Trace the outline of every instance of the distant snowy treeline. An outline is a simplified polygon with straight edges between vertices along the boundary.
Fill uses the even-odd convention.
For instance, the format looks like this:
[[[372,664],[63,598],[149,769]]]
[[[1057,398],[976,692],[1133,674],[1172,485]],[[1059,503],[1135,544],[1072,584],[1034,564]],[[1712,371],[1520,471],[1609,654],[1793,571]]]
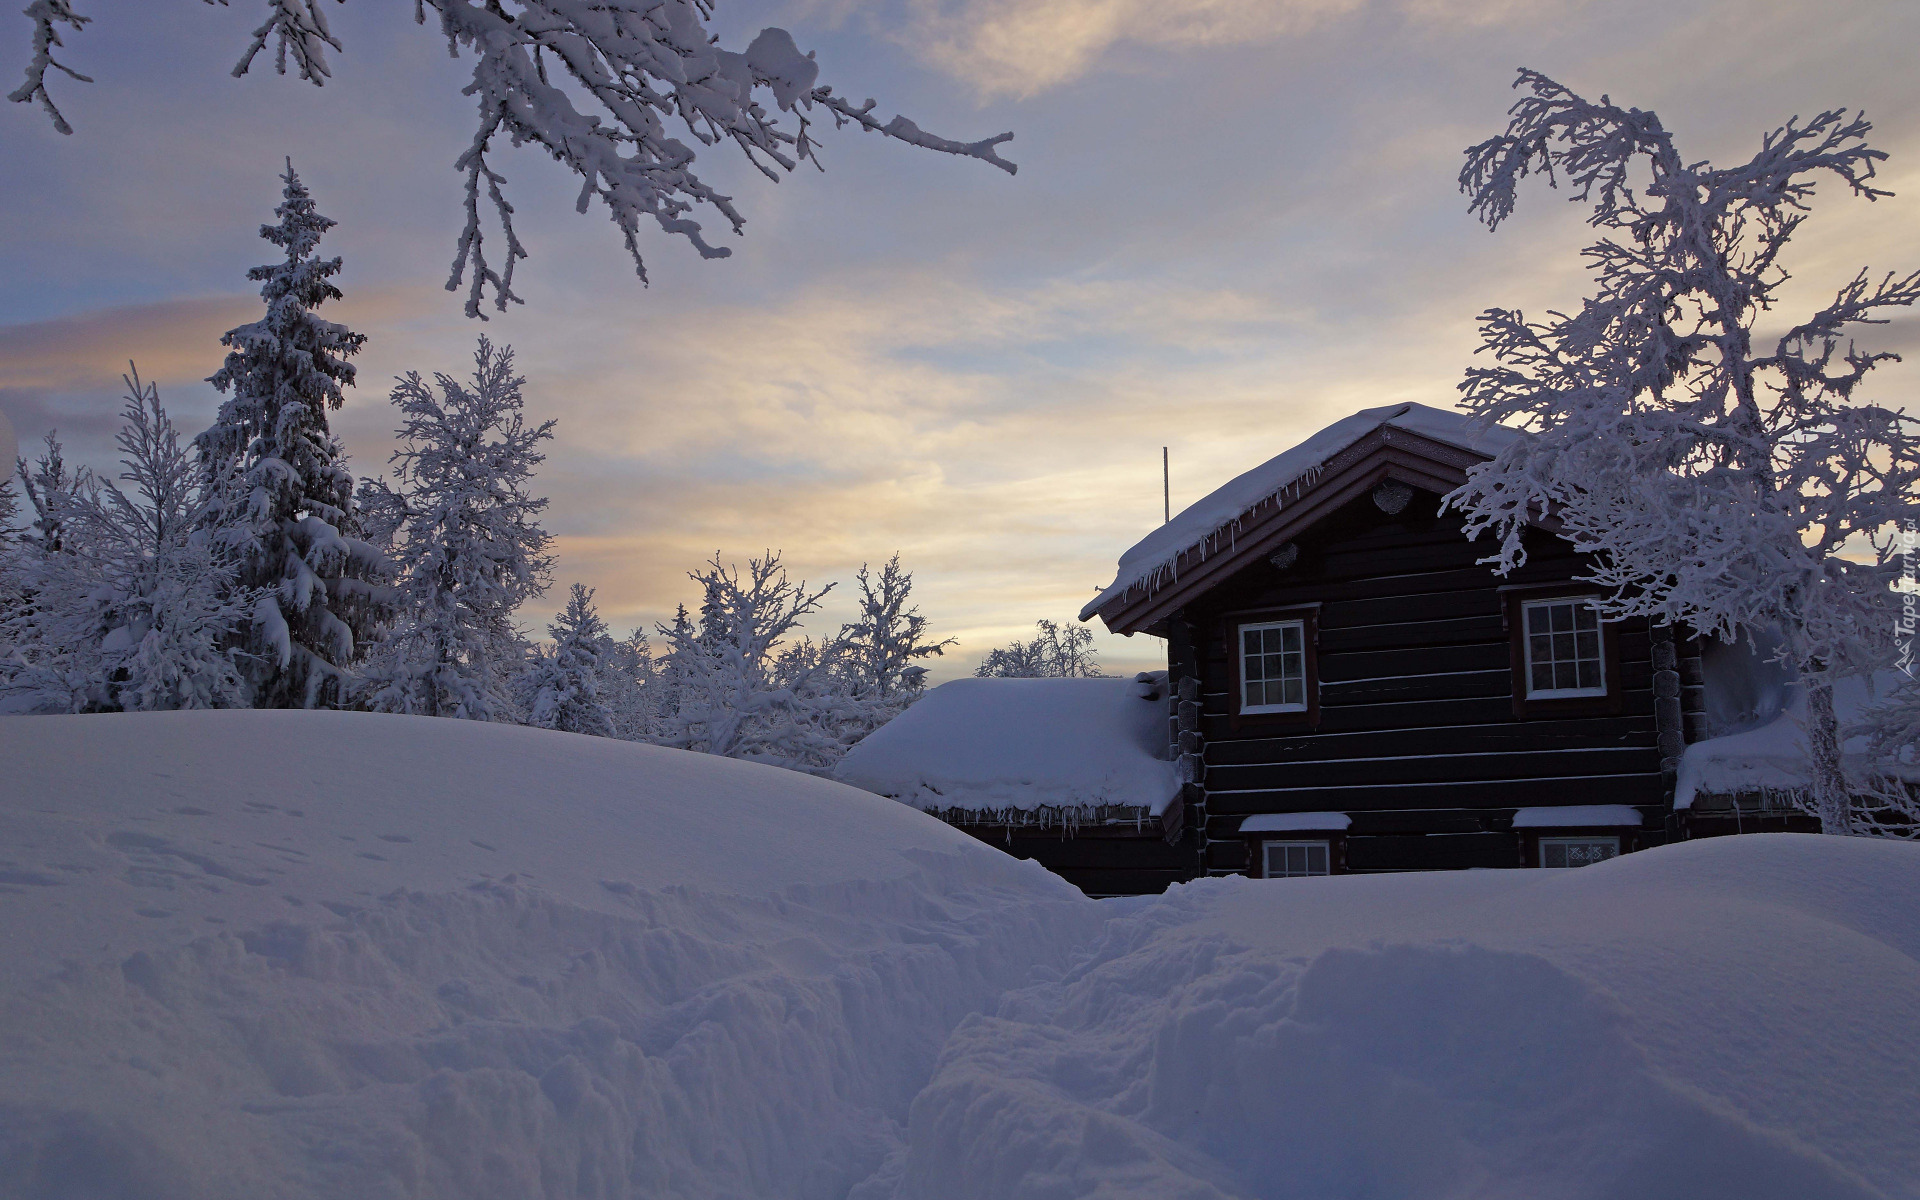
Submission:
[[[0,712],[70,713],[224,707],[330,707],[508,722],[635,740],[819,771],[921,693],[924,660],[954,643],[930,638],[928,621],[909,601],[913,579],[896,554],[877,570],[858,569],[856,619],[818,640],[799,631],[828,592],[790,579],[775,551],[735,568],[716,557],[690,577],[701,588],[700,608],[657,628],[657,650],[643,629],[616,640],[578,583],[542,645],[516,622],[519,608],[551,587],[550,537],[539,522],[547,501],[530,488],[554,422],[529,423],[511,351],[480,339],[470,380],[405,375],[390,393],[401,423],[392,479],[355,480],[326,418],[355,378],[350,361],[366,338],[312,312],[341,293],[330,281],[342,263],[316,254],[330,225],[289,165],[277,223],[261,230],[286,256],[249,274],[264,285],[265,318],[226,333],[227,361],[211,381],[226,397],[213,426],[184,445],[153,384],[129,374],[117,479],[68,465],[56,435],[0,485]]]
[[[551,588],[554,568],[533,479],[555,422],[530,423],[512,351],[480,338],[469,379],[407,373],[389,393],[400,422],[391,478],[354,479],[326,414],[339,406],[366,338],[312,311],[341,294],[331,281],[342,261],[317,256],[327,220],[289,164],[277,222],[260,232],[286,256],[249,274],[261,284],[266,316],[223,335],[229,355],[211,381],[226,397],[212,426],[184,444],[154,385],[129,373],[117,478],[69,465],[55,433],[0,486],[0,713],[71,713],[206,708],[326,707],[504,722],[640,741],[819,772],[922,694],[926,659],[950,648],[911,602],[913,578],[897,556],[856,573],[855,619],[818,638],[801,631],[830,590],[790,579],[777,551],[732,566],[718,555],[689,576],[700,592],[698,610],[618,640],[595,610],[592,591],[576,583],[542,643],[518,622],[519,609]],[[990,652],[981,675],[1095,675],[1088,631],[1039,622],[1040,637]]]

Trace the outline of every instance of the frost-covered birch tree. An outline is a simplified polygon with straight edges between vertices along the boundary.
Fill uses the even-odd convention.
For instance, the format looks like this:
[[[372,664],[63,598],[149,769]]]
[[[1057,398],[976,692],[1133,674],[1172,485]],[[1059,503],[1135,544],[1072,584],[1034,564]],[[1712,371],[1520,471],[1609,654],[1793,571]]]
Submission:
[[[1519,183],[1533,173],[1568,186],[1603,236],[1584,251],[1597,288],[1576,310],[1532,321],[1516,310],[1490,309],[1479,319],[1484,350],[1494,363],[1470,370],[1461,386],[1464,407],[1481,418],[1527,431],[1446,499],[1466,514],[1468,534],[1491,533],[1501,544],[1494,561],[1503,572],[1524,561],[1523,529],[1541,518],[1596,559],[1601,615],[1683,623],[1726,639],[1777,626],[1807,692],[1814,784],[1808,806],[1833,833],[1854,827],[1832,703],[1832,680],[1884,663],[1897,610],[1891,589],[1895,529],[1920,517],[1920,423],[1901,410],[1857,395],[1872,370],[1898,356],[1865,348],[1853,338],[1920,299],[1920,275],[1858,273],[1816,312],[1790,319],[1776,313],[1788,275],[1780,263],[1823,178],[1866,200],[1890,195],[1872,182],[1884,154],[1867,145],[1868,121],[1837,109],[1771,131],[1751,160],[1724,169],[1687,158],[1654,113],[1583,98],[1538,72],[1522,71],[1507,132],[1470,148],[1459,181],[1474,213],[1494,230],[1513,212]]]
[[[15,460],[14,474],[28,503],[29,521],[0,558],[0,601],[5,602],[0,625],[0,712],[84,711],[87,701],[86,672],[73,664],[74,651],[83,643],[79,632],[68,623],[68,614],[86,590],[79,582],[82,571],[72,564],[68,530],[81,495],[95,484],[89,472],[69,472],[57,431],[49,431],[43,438],[43,449],[31,465],[24,458]]]
[[[64,449],[55,431],[49,431],[43,438],[43,450],[31,466],[23,459],[15,460],[15,473],[33,514],[22,541],[43,553],[57,552],[62,548],[65,524],[71,514],[71,498],[85,480],[68,470],[64,457]]]
[[[916,660],[943,654],[945,649],[958,643],[953,637],[936,642],[926,640],[931,621],[909,602],[913,582],[912,573],[902,567],[896,552],[876,575],[863,563],[856,576],[859,609],[857,620],[842,627],[841,636],[846,644],[846,672],[856,688],[886,702],[917,693],[925,672]]]
[[[1865,810],[1859,819],[1877,832],[1920,839],[1920,677],[1895,675],[1896,685],[1863,712],[1855,725],[1844,732],[1862,737],[1865,741],[1864,768],[1855,786]]]
[[[17,547],[19,534],[16,524],[19,514],[17,495],[10,476],[0,472],[0,621],[5,621],[21,602],[18,581]]]
[[[261,282],[266,316],[222,335],[230,354],[209,382],[226,395],[213,426],[196,437],[195,446],[218,492],[204,522],[218,552],[232,557],[241,587],[263,590],[241,637],[252,704],[258,707],[337,705],[343,697],[349,668],[392,603],[382,556],[356,534],[354,482],[326,415],[342,403],[342,389],[355,381],[350,358],[361,350],[366,337],[315,315],[315,308],[342,295],[332,279],[342,268],[341,258],[321,259],[316,252],[323,234],[336,223],[321,215],[289,162],[276,224],[261,226],[261,237],[284,250],[284,260],[251,269],[247,278]]]
[[[18,501],[11,476],[0,471],[0,624],[8,621],[25,600],[20,588],[17,552],[18,530],[15,524],[19,514]]]
[[[19,504],[11,476],[0,471],[0,551],[10,547],[17,535],[16,521],[19,514]]]
[[[659,674],[669,702],[660,717],[659,744],[816,772],[827,770],[849,746],[872,727],[877,697],[856,696],[839,674],[849,651],[844,636],[818,643],[793,637],[806,616],[817,611],[833,584],[815,591],[789,578],[777,552],[770,552],[749,562],[744,573],[716,557],[690,576],[704,590],[700,618],[692,621],[683,608],[672,624],[658,627],[667,649]]]
[[[521,299],[513,292],[514,266],[528,254],[516,234],[498,160],[502,146],[536,145],[580,179],[578,207],[584,214],[596,201],[613,221],[641,279],[647,278],[639,241],[646,225],[687,241],[705,258],[724,258],[731,250],[708,242],[696,214],[713,214],[739,235],[746,221],[731,197],[715,190],[695,171],[696,150],[730,144],[771,181],[807,162],[820,167],[815,125],[823,119],[938,152],[982,160],[1012,174],[1017,168],[997,153],[1011,132],[969,143],[935,136],[901,114],[882,122],[871,99],[857,104],[818,80],[819,66],[784,29],[766,28],[742,50],[723,49],[709,29],[714,0],[413,0],[415,21],[436,25],[451,54],[471,56],[473,72],[464,92],[479,108],[475,135],[453,164],[465,179],[464,220],[446,289],[467,288],[466,312],[477,317],[488,300],[501,309]],[[241,77],[271,44],[275,70],[321,86],[332,76],[330,57],[344,48],[329,28],[321,0],[262,0],[266,16],[232,72]],[[64,32],[78,32],[90,21],[67,0],[34,0],[24,12],[33,25],[33,49],[23,82],[8,98],[41,106],[61,133],[73,132],[48,91],[49,73],[90,81],[57,57]]]
[[[592,604],[593,591],[577,583],[571,585],[568,604],[548,629],[554,643],[550,650],[542,649],[519,681],[525,695],[526,724],[539,728],[609,737],[615,732],[611,716],[600,694],[601,663],[611,641],[607,628]]]
[[[1101,677],[1096,651],[1092,649],[1092,633],[1086,627],[1070,623],[1063,625],[1042,618],[1036,623],[1037,637],[1024,642],[1017,639],[1007,646],[991,650],[976,668],[976,677],[1029,678]]]
[[[208,502],[202,474],[181,443],[153,385],[130,374],[123,426],[116,439],[124,457],[119,481],[131,486],[132,495],[86,471],[50,487],[59,446],[52,440],[36,474],[35,494],[62,531],[52,550],[42,542],[19,548],[21,603],[0,619],[0,707],[43,712],[128,711],[235,706],[246,696],[228,636],[245,620],[255,596],[235,584],[233,571],[195,527]]]
[[[662,689],[657,680],[657,668],[645,630],[635,628],[625,640],[608,639],[602,650],[599,691],[611,719],[614,736],[623,740],[649,742],[656,738],[658,705]]]
[[[514,373],[511,348],[498,348],[480,338],[469,384],[437,374],[438,391],[415,371],[400,379],[389,398],[401,414],[400,447],[392,456],[397,486],[383,490],[372,506],[395,564],[400,612],[388,633],[373,650],[360,682],[366,707],[380,711],[486,720],[514,718],[508,675],[522,655],[513,615],[524,601],[544,594],[551,579],[550,537],[538,522],[547,502],[528,488],[556,422],[529,425],[524,417],[523,379]]]

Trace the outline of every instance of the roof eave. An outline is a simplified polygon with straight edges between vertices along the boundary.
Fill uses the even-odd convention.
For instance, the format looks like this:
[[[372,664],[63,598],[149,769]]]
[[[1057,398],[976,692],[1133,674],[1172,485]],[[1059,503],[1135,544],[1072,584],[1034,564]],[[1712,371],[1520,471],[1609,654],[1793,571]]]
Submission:
[[[1491,456],[1384,424],[1326,462],[1311,482],[1300,481],[1295,499],[1283,506],[1268,498],[1237,520],[1238,530],[1223,525],[1208,541],[1226,537],[1231,548],[1203,555],[1201,543],[1179,553],[1171,563],[1174,581],[1158,589],[1139,585],[1108,601],[1094,613],[1114,633],[1161,632],[1173,613],[1258,557],[1264,556],[1388,478],[1430,491],[1449,492],[1465,481],[1467,468]]]

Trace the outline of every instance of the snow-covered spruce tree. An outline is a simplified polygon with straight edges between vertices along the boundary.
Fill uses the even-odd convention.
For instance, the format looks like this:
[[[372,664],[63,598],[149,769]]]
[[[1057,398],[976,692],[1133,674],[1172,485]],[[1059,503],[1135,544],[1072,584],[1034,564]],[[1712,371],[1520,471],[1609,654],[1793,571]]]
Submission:
[[[1101,677],[1090,629],[1074,624],[1060,625],[1044,618],[1037,622],[1037,636],[1027,643],[1016,640],[1005,647],[991,650],[975,670],[976,677],[1029,678]]]
[[[599,691],[602,658],[610,641],[607,628],[592,604],[593,591],[577,583],[571,585],[568,604],[548,629],[554,643],[551,649],[542,649],[518,682],[524,690],[525,723],[534,727],[599,736],[614,736],[614,724]]]
[[[873,724],[871,711],[879,700],[854,695],[837,673],[849,650],[844,636],[817,645],[808,640],[788,641],[806,615],[816,611],[833,585],[814,591],[789,579],[777,551],[749,561],[745,574],[714,557],[705,568],[689,575],[703,590],[702,614],[696,623],[682,609],[673,624],[658,627],[668,647],[658,675],[667,700],[660,715],[659,744],[816,772],[826,771]]]
[[[926,641],[930,621],[909,603],[913,582],[912,573],[901,567],[897,552],[884,565],[876,578],[864,563],[856,576],[859,609],[857,620],[842,627],[841,635],[846,643],[845,671],[859,691],[889,701],[917,693],[925,670],[916,665],[918,659],[942,655],[945,649],[958,643],[953,637],[937,642]]]
[[[1012,133],[967,143],[928,134],[903,115],[883,123],[873,115],[874,100],[857,105],[817,82],[818,66],[783,29],[765,28],[741,51],[724,50],[710,31],[711,0],[414,0],[413,11],[420,24],[432,13],[451,52],[474,55],[472,80],[464,90],[479,106],[478,129],[454,165],[465,177],[465,217],[447,290],[468,281],[467,314],[478,317],[488,294],[498,309],[521,299],[511,290],[515,262],[525,257],[493,158],[498,143],[539,145],[581,179],[580,211],[597,198],[615,223],[641,279],[646,278],[639,242],[644,223],[687,240],[706,258],[725,258],[731,251],[708,244],[693,213],[704,205],[741,233],[745,221],[730,197],[713,190],[693,169],[697,152],[668,131],[674,122],[704,148],[731,143],[770,181],[808,161],[820,166],[812,119],[818,115],[929,150],[982,160],[1013,174],[1017,168],[996,152]],[[265,0],[266,17],[232,73],[243,76],[271,40],[277,69],[321,86],[330,75],[327,51],[341,51],[317,0]],[[25,81],[8,98],[42,104],[60,133],[71,133],[45,86],[49,69],[87,80],[52,57],[63,25],[77,32],[89,21],[64,0],[34,0],[25,11],[36,32]],[[489,259],[481,215],[484,194],[497,219],[502,250]]]
[[[548,501],[531,494],[528,487],[555,422],[530,425],[524,420],[523,379],[513,373],[512,351],[480,338],[469,385],[439,373],[438,392],[415,372],[400,379],[389,397],[402,415],[393,489],[363,489],[380,538],[397,564],[400,613],[385,637],[372,650],[357,687],[367,708],[378,711],[487,720],[514,719],[506,675],[522,654],[513,615],[525,600],[544,594],[550,582],[549,536],[537,520]]]
[[[1920,423],[1897,409],[1857,401],[1855,393],[1873,368],[1897,356],[1860,349],[1851,335],[1920,299],[1920,275],[1855,276],[1828,305],[1792,324],[1771,316],[1788,276],[1779,263],[1823,173],[1868,200],[1888,195],[1870,183],[1882,154],[1866,145],[1867,121],[1836,109],[1768,133],[1752,160],[1725,169],[1685,159],[1654,113],[1584,99],[1541,74],[1523,70],[1516,85],[1525,90],[1505,134],[1470,148],[1459,180],[1474,213],[1493,229],[1512,212],[1518,182],[1532,172],[1567,181],[1604,236],[1584,251],[1598,288],[1575,312],[1532,322],[1516,311],[1490,309],[1480,319],[1483,347],[1497,364],[1469,370],[1461,391],[1469,412],[1528,431],[1446,499],[1465,513],[1470,536],[1489,531],[1500,539],[1499,570],[1524,561],[1521,535],[1529,520],[1550,515],[1574,545],[1595,555],[1602,617],[1647,616],[1729,639],[1776,626],[1807,693],[1814,783],[1805,803],[1831,833],[1854,827],[1832,702],[1832,680],[1884,663],[1896,614],[1892,591],[1894,530],[1920,515]]]
[[[153,384],[143,384],[136,373],[130,376],[123,426],[116,439],[124,455],[120,481],[131,485],[133,494],[84,472],[65,489],[36,488],[43,497],[60,496],[61,549],[37,555],[31,595],[0,635],[13,650],[1,671],[7,708],[41,712],[132,711],[233,706],[245,693],[228,639],[258,598],[234,585],[233,571],[194,528],[207,503],[199,469],[182,445]]]
[[[261,237],[286,251],[283,261],[250,269],[247,278],[261,282],[266,317],[222,335],[230,354],[210,382],[227,397],[213,425],[194,440],[209,480],[218,482],[205,524],[217,552],[232,556],[241,587],[265,589],[240,637],[251,703],[257,707],[330,706],[343,700],[347,671],[391,606],[391,591],[383,581],[385,564],[377,549],[358,537],[353,483],[341,445],[329,430],[327,412],[342,404],[342,388],[355,380],[350,358],[363,347],[365,336],[315,316],[313,309],[342,295],[331,279],[341,270],[341,258],[319,259],[317,245],[334,222],[321,215],[289,162],[276,224],[261,226]]]

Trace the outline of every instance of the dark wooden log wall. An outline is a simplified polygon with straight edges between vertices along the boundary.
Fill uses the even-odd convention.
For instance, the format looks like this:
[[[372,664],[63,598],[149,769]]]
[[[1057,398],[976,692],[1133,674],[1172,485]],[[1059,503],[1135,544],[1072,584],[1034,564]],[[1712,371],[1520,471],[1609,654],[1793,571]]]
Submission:
[[[1173,884],[1194,878],[1202,834],[1189,826],[1171,844],[1163,838],[1157,821],[1137,830],[1130,826],[1083,826],[1071,834],[1059,829],[1012,828],[992,825],[960,825],[956,827],[1017,858],[1034,860],[1093,897],[1159,894]]]
[[[1607,626],[1618,651],[1619,711],[1610,715],[1519,719],[1515,712],[1504,586],[1560,583],[1582,572],[1583,563],[1561,539],[1530,535],[1528,565],[1504,579],[1476,561],[1492,547],[1466,541],[1458,517],[1438,517],[1438,496],[1420,491],[1399,516],[1389,517],[1363,498],[1301,537],[1299,558],[1285,571],[1260,561],[1182,612],[1195,635],[1202,694],[1204,869],[1215,874],[1248,870],[1248,841],[1237,834],[1241,819],[1254,813],[1340,811],[1354,818],[1346,844],[1346,866],[1353,871],[1517,866],[1522,839],[1511,830],[1515,808],[1546,805],[1621,804],[1640,806],[1645,818],[1638,845],[1661,839],[1670,786],[1661,769],[1649,631],[1643,620]],[[1318,608],[1319,721],[1313,729],[1234,718],[1229,642],[1240,612],[1314,603]],[[1693,656],[1690,642],[1677,647],[1682,662]]]

